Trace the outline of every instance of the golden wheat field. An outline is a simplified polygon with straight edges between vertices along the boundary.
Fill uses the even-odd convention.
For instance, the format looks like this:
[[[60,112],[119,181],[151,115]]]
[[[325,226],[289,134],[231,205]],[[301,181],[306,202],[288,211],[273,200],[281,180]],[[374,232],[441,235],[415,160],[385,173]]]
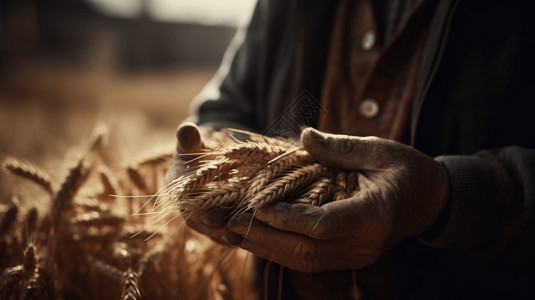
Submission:
[[[172,152],[164,152],[141,160],[125,168],[118,168],[106,160],[104,155],[106,130],[99,126],[94,133],[88,150],[70,170],[64,180],[58,183],[52,182],[49,175],[32,164],[13,158],[4,158],[3,165],[4,169],[40,187],[44,193],[37,196],[40,200],[38,205],[32,205],[30,199],[22,199],[14,196],[10,203],[4,205],[0,228],[2,267],[1,297],[17,299],[117,299],[247,299],[252,297],[252,291],[246,288],[250,276],[245,253],[237,249],[218,245],[188,229],[179,218],[173,222],[158,222],[151,205],[146,204],[163,184],[163,177]],[[233,282],[242,282],[240,286],[229,284]]]
[[[141,209],[163,184],[163,178],[171,154],[174,150],[174,127],[187,115],[187,103],[210,77],[214,69],[175,74],[154,75],[125,78],[110,78],[106,81],[71,72],[64,72],[33,68],[29,70],[18,69],[2,82],[0,97],[2,134],[0,138],[2,169],[0,177],[2,196],[0,203],[0,299],[251,299],[256,294],[249,288],[251,260],[244,252],[220,246],[188,229],[179,217],[165,225],[154,217],[151,206]],[[108,121],[108,126],[98,125],[101,119]]]

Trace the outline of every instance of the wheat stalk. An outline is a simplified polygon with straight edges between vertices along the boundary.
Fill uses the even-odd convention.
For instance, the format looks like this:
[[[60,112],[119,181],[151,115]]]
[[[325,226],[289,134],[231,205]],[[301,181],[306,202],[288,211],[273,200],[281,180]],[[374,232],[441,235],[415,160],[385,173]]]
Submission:
[[[24,244],[28,243],[27,242],[27,238],[32,236],[35,231],[37,225],[38,219],[38,213],[36,208],[32,207],[26,214],[23,229],[25,231],[21,232],[21,234],[24,239]]]
[[[45,269],[41,268],[38,268],[31,278],[28,284],[24,293],[23,299],[54,299],[53,294],[51,291],[50,277]]]
[[[17,218],[18,212],[19,210],[17,205],[14,200],[12,202],[8,209],[4,214],[0,222],[0,236],[2,236],[6,234],[11,228],[14,224]]]

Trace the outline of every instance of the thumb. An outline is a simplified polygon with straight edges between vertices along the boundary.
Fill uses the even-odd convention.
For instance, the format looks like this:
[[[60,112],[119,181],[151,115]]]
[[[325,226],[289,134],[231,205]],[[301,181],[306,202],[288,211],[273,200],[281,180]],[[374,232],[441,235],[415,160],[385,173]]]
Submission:
[[[380,153],[384,153],[383,140],[375,137],[360,137],[344,135],[339,135],[324,133],[312,128],[306,128],[301,134],[301,141],[305,150],[309,152],[316,160],[325,165],[338,168],[359,170],[374,169],[377,167],[377,162],[382,160],[385,156]]]
[[[176,132],[177,142],[177,152],[181,154],[199,153],[204,146],[203,144],[202,137],[199,127],[195,123],[191,122],[184,122],[178,126]]]

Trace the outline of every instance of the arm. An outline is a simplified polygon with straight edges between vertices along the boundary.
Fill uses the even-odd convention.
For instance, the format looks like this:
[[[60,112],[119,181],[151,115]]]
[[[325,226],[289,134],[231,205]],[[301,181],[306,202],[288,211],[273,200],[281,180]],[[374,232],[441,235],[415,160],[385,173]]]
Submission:
[[[442,156],[435,158],[447,168],[451,184],[451,213],[441,234],[433,238],[422,237],[420,240],[425,244],[432,247],[464,249],[474,254],[491,257],[501,256],[509,260],[519,260],[524,262],[533,261],[534,256],[519,253],[533,253],[535,241],[533,218],[535,207],[535,150],[521,147],[511,146],[505,148],[481,151],[471,156]]]
[[[206,85],[198,96],[193,100],[191,110],[196,119],[194,122],[202,126],[216,129],[227,128],[236,128],[250,130],[256,129],[255,117],[256,105],[254,100],[256,83],[258,79],[258,67],[262,33],[261,13],[258,3],[252,18],[248,26],[240,26],[226,51],[221,64],[213,79]]]

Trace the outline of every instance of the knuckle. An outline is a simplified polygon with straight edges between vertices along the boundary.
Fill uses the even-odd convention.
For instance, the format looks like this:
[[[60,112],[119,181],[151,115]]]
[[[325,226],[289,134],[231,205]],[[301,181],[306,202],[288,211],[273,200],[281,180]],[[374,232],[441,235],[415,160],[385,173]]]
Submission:
[[[317,239],[328,239],[332,237],[334,233],[333,224],[333,223],[330,218],[324,215],[320,215],[313,224],[311,230],[311,237]]]
[[[341,138],[334,141],[335,150],[336,150],[340,153],[348,153],[352,151],[353,149],[353,145],[354,143],[349,139],[345,138]]]

